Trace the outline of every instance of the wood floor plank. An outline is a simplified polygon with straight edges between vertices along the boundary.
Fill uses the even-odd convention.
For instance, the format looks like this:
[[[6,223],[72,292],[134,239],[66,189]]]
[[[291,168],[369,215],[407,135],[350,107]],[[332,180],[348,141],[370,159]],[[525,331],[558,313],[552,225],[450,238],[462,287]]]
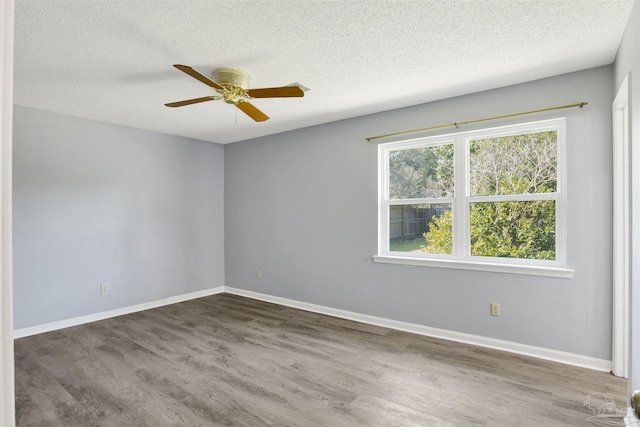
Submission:
[[[123,356],[131,363],[140,366],[152,365],[155,369],[137,369],[136,375],[163,393],[182,403],[200,416],[221,421],[233,415],[237,421],[244,418],[257,419],[262,418],[243,409],[241,405],[226,405],[223,398],[222,403],[217,396],[229,396],[228,400],[235,404],[234,396],[239,396],[245,403],[270,404],[286,403],[285,399],[261,385],[253,377],[249,382],[236,373],[227,371],[224,366],[208,364],[206,360],[195,360],[189,356],[190,351],[185,349],[180,353],[163,352],[162,357],[158,357],[152,352],[142,348],[138,344],[126,337],[126,331],[119,340],[126,347]],[[275,412],[269,415],[274,419],[262,424],[281,424],[279,412]],[[158,376],[155,372],[172,372],[171,380],[165,376]],[[117,338],[111,337],[106,341],[115,345]],[[119,328],[112,328],[109,333],[118,333]],[[268,418],[265,410],[262,415]],[[190,374],[191,369],[196,372]],[[226,419],[225,424],[231,422]]]
[[[128,404],[118,398],[108,391],[101,385],[96,383],[84,370],[78,369],[77,363],[81,358],[86,357],[87,349],[76,346],[66,337],[49,343],[31,343],[31,353],[46,351],[46,355],[38,357],[40,364],[46,367],[47,371],[56,382],[60,385],[101,424],[99,420],[106,420],[109,425],[145,425],[144,420],[127,409]],[[34,349],[34,345],[39,346]]]
[[[16,377],[16,394],[24,393],[28,394],[33,402],[46,412],[45,419],[55,419],[64,425],[89,424],[94,424],[94,420],[91,414],[67,392],[33,356],[25,351],[17,351],[16,372],[20,373]],[[24,407],[17,406],[16,412],[22,414],[23,419],[28,416]]]
[[[227,294],[221,294],[16,340],[16,420],[18,426],[224,426],[424,426],[561,426],[598,425],[588,420],[593,411],[584,405],[586,397],[601,392],[623,406],[626,399],[626,381],[608,374],[460,343],[432,338],[322,315]]]

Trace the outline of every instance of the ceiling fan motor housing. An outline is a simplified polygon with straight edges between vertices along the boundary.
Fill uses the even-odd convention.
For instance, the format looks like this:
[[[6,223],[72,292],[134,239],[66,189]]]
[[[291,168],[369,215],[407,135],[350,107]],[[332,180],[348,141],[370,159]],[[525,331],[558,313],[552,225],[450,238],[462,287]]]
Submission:
[[[241,70],[229,68],[220,68],[212,72],[213,81],[221,85],[228,85],[240,87],[244,89],[248,88],[250,79],[250,75],[247,73]]]

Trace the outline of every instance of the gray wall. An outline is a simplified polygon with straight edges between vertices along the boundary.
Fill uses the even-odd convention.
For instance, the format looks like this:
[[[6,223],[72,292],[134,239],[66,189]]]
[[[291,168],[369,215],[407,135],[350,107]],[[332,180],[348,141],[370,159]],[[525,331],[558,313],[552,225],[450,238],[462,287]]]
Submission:
[[[13,184],[14,292],[15,328],[22,328],[152,301],[172,296],[224,285],[223,147],[216,144],[107,124],[23,107],[14,106],[14,171]],[[110,294],[101,296],[99,290],[100,283],[110,284]],[[195,272],[195,278],[189,278],[189,271]]]
[[[604,359],[611,359],[611,258],[612,151],[611,105],[613,98],[613,66],[607,66],[520,85],[332,123],[225,146],[225,235],[226,285],[285,298],[407,322],[549,348]],[[567,116],[568,146],[568,265],[576,271],[573,279],[565,279],[421,267],[411,267],[374,263],[371,257],[377,250],[377,144],[364,141],[368,136],[579,102],[589,101],[588,107],[526,117],[526,121],[562,116]],[[501,303],[501,318],[489,315],[489,302]],[[488,124],[494,126],[515,122],[508,120]],[[256,270],[262,270],[262,280],[256,279]]]
[[[632,175],[631,179],[632,195],[632,229],[631,234],[632,254],[631,277],[631,349],[630,390],[640,390],[640,332],[639,328],[640,322],[640,48],[640,3],[636,2],[634,6],[616,57],[615,66],[615,94],[629,73],[629,85],[630,136],[632,156]]]

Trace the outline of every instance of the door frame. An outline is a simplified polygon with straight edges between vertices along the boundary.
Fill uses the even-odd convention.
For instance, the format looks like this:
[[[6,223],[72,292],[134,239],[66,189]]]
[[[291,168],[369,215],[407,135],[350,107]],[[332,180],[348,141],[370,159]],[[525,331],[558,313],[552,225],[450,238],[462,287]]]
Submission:
[[[0,3],[0,22],[2,26],[0,33],[0,97],[1,101],[0,108],[0,379],[1,383],[0,392],[0,423],[4,426],[15,426],[15,386],[13,332],[13,295],[12,262],[12,146],[13,90],[14,1],[6,0]]]
[[[613,239],[612,257],[613,267],[613,316],[612,351],[612,373],[617,376],[628,378],[629,372],[629,313],[631,244],[630,203],[631,196],[630,189],[630,167],[631,159],[629,135],[630,118],[629,113],[629,85],[627,76],[623,81],[612,105],[613,125],[613,213],[612,221]]]

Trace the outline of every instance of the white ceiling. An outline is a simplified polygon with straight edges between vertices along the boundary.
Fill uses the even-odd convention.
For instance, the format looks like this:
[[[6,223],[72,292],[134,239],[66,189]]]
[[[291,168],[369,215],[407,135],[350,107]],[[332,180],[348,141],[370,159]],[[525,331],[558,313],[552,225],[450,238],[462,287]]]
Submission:
[[[499,87],[612,63],[634,0],[378,0],[354,1],[285,0],[259,1],[215,0],[203,1],[127,1],[115,0],[93,1],[16,0],[15,10],[15,75],[14,100],[16,104],[101,121],[221,143],[228,143],[303,127]],[[218,100],[176,108],[165,107],[164,103],[211,95],[212,89],[172,67],[175,63],[189,65],[207,76],[214,68],[227,67],[239,68],[252,75],[251,87],[274,87],[298,82],[310,88],[304,98],[256,99],[251,102],[272,118],[258,124],[232,106]]]

